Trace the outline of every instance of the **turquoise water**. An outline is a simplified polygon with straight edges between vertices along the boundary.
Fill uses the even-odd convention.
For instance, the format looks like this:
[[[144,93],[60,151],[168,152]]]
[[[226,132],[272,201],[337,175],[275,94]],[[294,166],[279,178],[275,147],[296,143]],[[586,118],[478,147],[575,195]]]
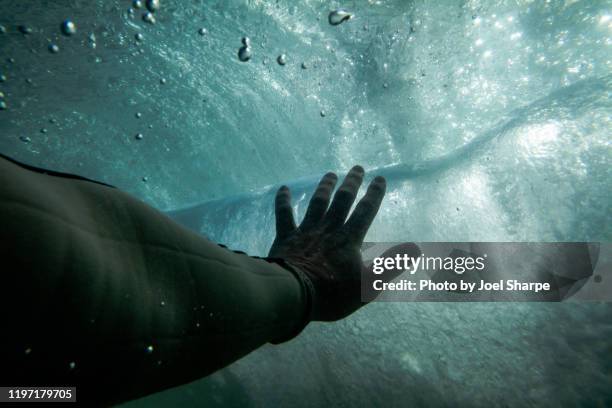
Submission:
[[[610,241],[612,237],[612,1],[352,1],[348,3],[311,1],[163,1],[154,25],[142,21],[143,8],[130,15],[131,1],[0,1],[0,22],[7,32],[0,34],[0,87],[7,109],[0,111],[0,151],[30,164],[76,173],[116,185],[197,228],[212,239],[257,256],[265,254],[273,238],[271,187],[286,182],[293,188],[297,212],[302,212],[315,179],[327,170],[343,171],[356,163],[389,179],[389,193],[367,239],[371,241]],[[611,307],[607,304],[374,304],[338,324],[311,324],[300,337],[283,346],[267,346],[209,378],[138,401],[131,405],[246,406],[541,406],[611,404]],[[355,17],[335,27],[328,23],[328,12],[345,6]],[[250,37],[252,59],[242,63],[237,56],[242,36]],[[67,18],[75,21],[77,33],[63,36],[59,24]],[[33,32],[23,35],[16,26],[25,24]],[[286,54],[286,65],[276,63],[279,54]],[[59,46],[57,54],[47,50],[50,43]]]

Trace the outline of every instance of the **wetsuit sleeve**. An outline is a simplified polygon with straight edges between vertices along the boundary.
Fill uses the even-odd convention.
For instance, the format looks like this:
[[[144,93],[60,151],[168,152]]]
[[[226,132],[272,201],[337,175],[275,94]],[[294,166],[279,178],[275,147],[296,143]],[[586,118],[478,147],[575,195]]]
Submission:
[[[290,338],[302,329],[308,310],[308,288],[296,273],[275,263],[232,252],[177,224],[163,214],[120,190],[90,181],[37,172],[0,157],[0,203],[2,220],[0,258],[2,262],[0,293],[0,315],[4,329],[1,337],[0,386],[49,385],[77,386],[77,400],[109,404],[131,399],[195,380],[227,365],[267,342],[279,342]]]

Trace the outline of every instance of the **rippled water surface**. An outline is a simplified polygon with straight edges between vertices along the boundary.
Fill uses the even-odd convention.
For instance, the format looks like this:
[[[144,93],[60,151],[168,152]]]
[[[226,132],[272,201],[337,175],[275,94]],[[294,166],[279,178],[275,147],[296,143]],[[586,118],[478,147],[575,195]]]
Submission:
[[[80,174],[117,185],[222,243],[263,256],[272,240],[271,186],[287,182],[294,190],[297,211],[302,213],[317,176],[329,170],[344,171],[356,162],[389,179],[389,192],[368,239],[374,241],[569,241],[612,240],[612,2],[608,1],[273,1],[204,1],[162,0],[153,25],[142,20],[146,8],[134,9],[131,1],[0,1],[0,93],[0,151],[32,164]],[[584,405],[611,404],[612,309],[606,304],[374,304],[336,325],[311,324],[300,338],[281,346],[268,346],[207,379],[132,403],[202,406],[476,406]],[[329,12],[343,6],[353,17],[336,26],[329,23]],[[70,18],[77,32],[66,36],[60,24]],[[248,62],[238,58],[248,36]]]

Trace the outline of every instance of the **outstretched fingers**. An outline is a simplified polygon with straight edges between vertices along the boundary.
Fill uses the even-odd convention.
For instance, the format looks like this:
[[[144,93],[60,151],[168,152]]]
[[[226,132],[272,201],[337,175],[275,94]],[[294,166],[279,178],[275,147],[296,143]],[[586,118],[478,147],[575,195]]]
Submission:
[[[329,230],[341,226],[345,221],[350,209],[356,198],[357,193],[362,183],[364,175],[364,169],[360,166],[354,166],[349,172],[341,185],[335,194],[329,209],[325,217],[326,228]]]
[[[383,198],[386,191],[386,181],[382,176],[377,176],[370,184],[366,193],[357,205],[347,222],[345,227],[349,237],[354,241],[360,244],[363,240],[380,207]]]
[[[277,192],[275,200],[275,205],[276,227],[277,237],[284,237],[293,232],[296,228],[291,202],[291,197],[289,188],[286,186],[281,186]]]
[[[301,230],[305,231],[315,226],[322,220],[329,205],[330,199],[338,179],[336,174],[329,172],[322,177],[311,199],[304,218],[300,226]]]

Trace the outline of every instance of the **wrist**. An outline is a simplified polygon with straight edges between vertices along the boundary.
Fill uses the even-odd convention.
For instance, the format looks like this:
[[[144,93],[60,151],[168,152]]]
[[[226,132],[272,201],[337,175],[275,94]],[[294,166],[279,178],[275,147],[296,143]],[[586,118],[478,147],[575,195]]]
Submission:
[[[300,334],[303,330],[313,318],[314,303],[315,295],[315,289],[310,277],[298,267],[281,258],[264,258],[267,262],[274,263],[293,274],[299,283],[302,292],[303,306],[303,313],[290,333],[272,341],[269,342],[276,345],[290,340]]]

